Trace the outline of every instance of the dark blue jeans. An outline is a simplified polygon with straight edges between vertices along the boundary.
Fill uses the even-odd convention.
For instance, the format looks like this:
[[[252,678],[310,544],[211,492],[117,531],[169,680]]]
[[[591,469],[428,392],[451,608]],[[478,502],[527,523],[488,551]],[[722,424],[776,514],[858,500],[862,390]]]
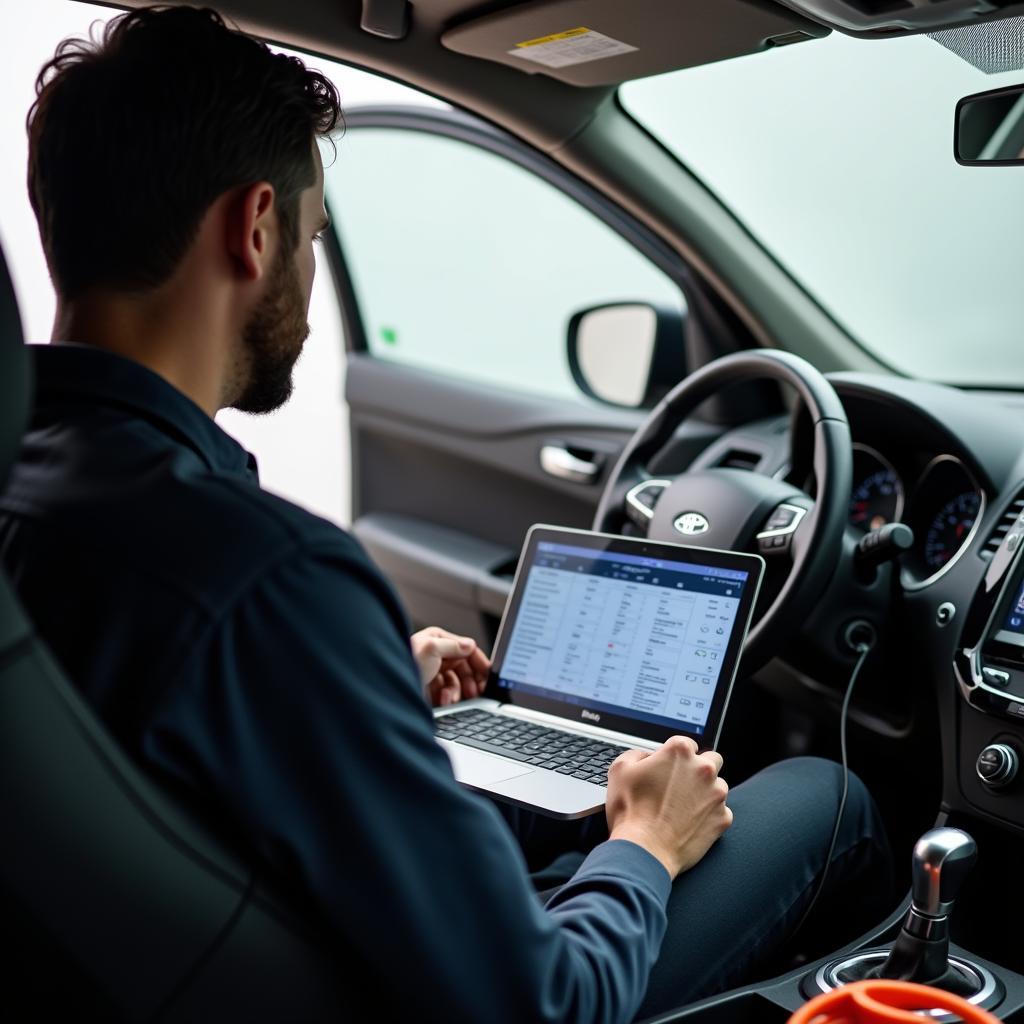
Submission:
[[[738,984],[787,940],[812,897],[825,862],[841,791],[842,775],[839,764],[815,758],[795,758],[772,765],[731,791],[728,802],[734,813],[734,824],[698,864],[675,881],[669,902],[667,930],[638,1019],[652,1016]],[[874,802],[860,780],[851,773],[846,809],[821,902],[827,913],[883,915],[891,909],[891,864],[887,841]],[[542,900],[571,877],[589,849],[608,837],[603,814],[575,823],[565,823],[504,807],[503,811],[522,845]],[[863,928],[876,922],[863,920]]]

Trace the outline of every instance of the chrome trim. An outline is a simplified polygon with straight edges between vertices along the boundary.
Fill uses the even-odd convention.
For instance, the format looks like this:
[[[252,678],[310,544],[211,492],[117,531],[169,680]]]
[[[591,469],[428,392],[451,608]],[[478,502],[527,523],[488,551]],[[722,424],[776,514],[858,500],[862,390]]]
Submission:
[[[967,703],[985,713],[1004,714],[1019,721],[1020,716],[1009,713],[1010,704],[1024,704],[1016,695],[990,684],[983,674],[982,648],[987,640],[998,630],[997,623],[1007,590],[1013,580],[1017,579],[1018,568],[1024,555],[1024,545],[1019,545],[999,582],[1000,588],[976,645],[972,648],[962,648],[954,655],[953,662],[954,675],[962,697]],[[965,678],[960,663],[961,658],[966,661],[969,678]],[[975,699],[978,690],[983,696]],[[991,708],[985,704],[996,705]]]
[[[856,964],[870,961],[883,962],[888,958],[889,949],[864,952],[824,964],[815,974],[814,983],[821,992],[828,992],[844,984],[837,978],[838,972]],[[984,967],[957,956],[949,956],[949,964],[956,969],[969,980],[980,985],[979,991],[967,1000],[973,1005],[981,1005],[996,993],[998,985],[996,978]],[[922,1015],[942,1024],[961,1020],[955,1014],[939,1009],[916,1011]]]
[[[999,789],[1009,784],[1015,777],[1019,768],[1019,759],[1015,750],[1006,744],[1000,743],[993,743],[985,747],[976,761],[976,773],[983,784],[992,789]],[[981,757],[987,750],[996,749],[1004,754],[1004,761],[997,776],[989,778],[982,775],[979,767]]]
[[[988,502],[985,491],[981,488],[976,479],[961,459],[953,455],[943,454],[935,457],[926,467],[914,488],[916,493],[930,474],[939,463],[949,461],[956,463],[962,469],[980,500],[979,508],[974,525],[957,552],[942,568],[923,580],[916,580],[905,568],[900,574],[900,582],[905,591],[917,591],[932,585],[940,579],[956,565],[964,554],[970,549],[979,531],[987,510]]]
[[[977,845],[973,837],[963,830],[946,826],[941,826],[928,831],[918,839],[914,846],[912,860],[912,901],[911,914],[931,918],[945,918],[952,910],[958,893],[954,891],[943,891],[943,872],[949,864],[957,864],[967,872],[975,862],[977,855]],[[911,931],[909,921],[903,926]]]
[[[892,463],[877,450],[861,442],[856,442],[851,445],[853,451],[860,451],[875,459],[882,467],[892,473],[898,484],[898,496],[896,513],[892,522],[901,522],[906,503],[906,488],[902,477],[896,470]]]
[[[990,681],[997,689],[1000,683],[1009,685],[1011,678],[1009,672],[989,666],[984,666],[981,670],[982,678]]]
[[[785,502],[781,502],[773,511],[772,515],[779,509],[785,509],[793,511],[795,514],[791,523],[785,527],[760,532],[755,536],[758,540],[772,537],[790,535],[796,532],[802,520],[807,514],[808,510],[798,506]]]
[[[673,527],[676,531],[685,536],[698,536],[709,531],[711,527],[710,520],[702,513],[692,510],[680,514],[673,521]]]
[[[974,648],[965,649],[961,652],[968,660],[971,670],[971,679],[970,684],[963,679],[959,668],[954,659],[954,671],[963,696],[970,702],[970,695],[974,690],[978,689],[1005,700],[1011,700],[1018,701],[1017,697],[1007,691],[1000,690],[988,684],[981,675],[980,664],[980,653],[981,643]]]
[[[543,471],[554,477],[576,483],[591,483],[596,480],[600,467],[598,463],[579,458],[562,446],[549,444],[541,447],[539,455],[540,464]]]
[[[933,917],[919,912],[913,905],[909,910],[903,926],[904,930],[917,938],[927,941],[931,941],[944,934],[948,937],[948,915]]]
[[[627,492],[625,501],[649,520],[653,518],[654,513],[653,509],[646,506],[638,500],[637,496],[649,487],[658,486],[663,490],[671,486],[673,481],[662,479],[648,479],[635,485]]]

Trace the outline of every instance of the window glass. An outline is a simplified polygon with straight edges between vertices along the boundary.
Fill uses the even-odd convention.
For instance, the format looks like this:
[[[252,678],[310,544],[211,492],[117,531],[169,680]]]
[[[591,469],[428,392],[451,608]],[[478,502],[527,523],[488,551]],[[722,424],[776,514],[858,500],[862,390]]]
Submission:
[[[357,294],[371,352],[380,357],[475,380],[553,396],[580,398],[566,356],[566,325],[574,312],[593,305],[641,300],[679,308],[683,300],[678,287],[626,241],[571,198],[517,165],[466,143],[417,131],[366,128],[350,130],[339,144],[337,158],[327,170],[327,196]]]
[[[226,410],[218,415],[218,422],[258,457],[263,486],[340,523],[349,520],[349,445],[343,395],[343,335],[333,283],[321,252],[310,310],[311,334],[296,369],[294,396],[279,412],[260,418]],[[0,49],[0,139],[0,240],[12,273],[27,338],[39,344],[50,339],[55,302],[25,184],[27,153],[24,120],[34,97],[34,83],[41,65],[52,56],[57,43],[65,37],[88,35],[120,12],[67,0],[35,0],[18,6],[18,16],[6,21]],[[437,107],[444,105],[402,85],[332,62],[299,54],[303,60],[325,72],[338,87],[346,107],[369,103],[396,102]]]
[[[1021,358],[1019,262],[1024,236],[1024,168],[966,167],[956,164],[953,152],[954,109],[959,97],[1022,81],[1020,70],[985,74],[927,35],[868,41],[834,32],[829,37],[625,84],[619,94],[626,108],[684,161],[844,327],[882,361],[907,374],[957,384],[1024,388],[1024,362]],[[1012,60],[1020,18],[1002,23],[1005,47],[991,54]]]

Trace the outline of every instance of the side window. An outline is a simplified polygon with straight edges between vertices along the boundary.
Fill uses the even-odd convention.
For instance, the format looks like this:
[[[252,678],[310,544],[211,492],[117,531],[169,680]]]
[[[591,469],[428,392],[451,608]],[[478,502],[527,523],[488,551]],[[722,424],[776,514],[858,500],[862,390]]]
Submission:
[[[624,239],[568,195],[509,160],[458,140],[417,131],[383,128],[355,128],[340,139],[336,160],[327,170],[327,197],[353,282],[372,355],[468,379],[558,397],[580,397],[566,358],[566,331],[571,315],[582,308],[618,301],[645,301],[678,309],[684,303],[678,286]]]

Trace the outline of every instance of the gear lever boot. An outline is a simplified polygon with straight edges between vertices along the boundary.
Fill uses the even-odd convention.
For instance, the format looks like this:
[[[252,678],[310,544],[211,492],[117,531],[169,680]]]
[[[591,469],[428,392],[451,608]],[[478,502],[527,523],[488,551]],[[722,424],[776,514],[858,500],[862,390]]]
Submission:
[[[905,921],[886,961],[870,973],[873,977],[909,981],[942,988],[964,996],[972,995],[974,990],[963,975],[951,967],[948,960],[949,944],[948,918],[960,889],[977,856],[977,846],[970,834],[954,828],[936,828],[924,834],[914,847],[912,874],[912,902]]]

